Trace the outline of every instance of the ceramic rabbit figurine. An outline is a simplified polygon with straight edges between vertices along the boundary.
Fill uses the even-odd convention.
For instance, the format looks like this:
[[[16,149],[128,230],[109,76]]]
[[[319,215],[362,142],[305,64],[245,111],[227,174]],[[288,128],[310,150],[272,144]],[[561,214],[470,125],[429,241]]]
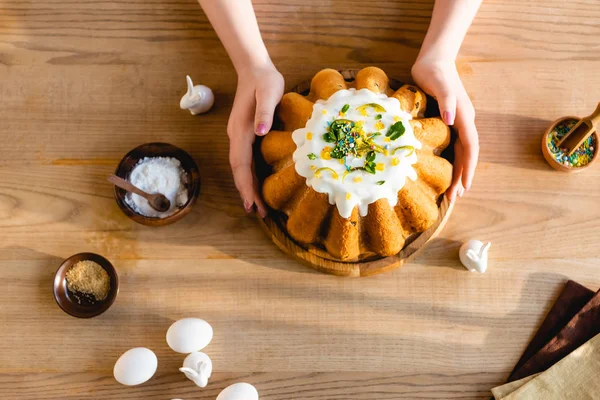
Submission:
[[[188,109],[192,115],[195,115],[207,112],[214,104],[214,95],[211,89],[203,85],[198,85],[194,86],[189,74],[186,78],[188,87],[188,91],[182,98],[180,102],[180,109]]]
[[[461,246],[459,254],[461,263],[465,266],[465,268],[471,272],[476,272],[484,273],[488,266],[488,251],[491,246],[491,242],[486,243],[476,240],[469,240]]]
[[[184,361],[183,366],[179,370],[185,374],[187,378],[193,381],[198,386],[202,388],[206,387],[209,379],[212,373],[212,362],[207,354],[200,352],[195,352],[188,355]]]

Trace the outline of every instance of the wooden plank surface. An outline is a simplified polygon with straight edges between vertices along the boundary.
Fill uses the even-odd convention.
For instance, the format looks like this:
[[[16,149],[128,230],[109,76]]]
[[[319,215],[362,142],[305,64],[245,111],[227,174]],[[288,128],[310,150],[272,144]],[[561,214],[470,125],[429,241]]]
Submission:
[[[562,175],[550,169],[541,156],[539,142],[547,123],[562,115],[588,115],[600,99],[600,11],[597,0],[581,0],[577,2],[486,0],[463,46],[457,67],[475,104],[481,140],[481,162],[471,194],[457,205],[445,230],[415,262],[389,274],[362,279],[345,279],[318,274],[285,257],[261,232],[256,221],[243,213],[227,164],[228,141],[224,131],[236,84],[234,71],[209,24],[194,0],[29,1],[5,0],[0,4],[0,255],[2,286],[0,293],[0,397],[47,399],[214,399],[220,389],[240,379],[256,384],[262,399],[485,399],[491,387],[503,382],[568,277],[596,290],[600,285],[600,223],[600,164],[579,175]],[[353,68],[375,65],[406,81],[429,22],[433,1],[255,0],[255,6],[267,45],[289,89],[324,67]],[[119,212],[105,178],[128,149],[156,139],[188,149],[200,165],[203,185],[199,203],[190,216],[175,225],[157,230],[136,225]],[[121,291],[113,308],[99,318],[83,322],[67,316],[53,303],[50,279],[63,258],[81,251],[95,251],[112,260],[121,275]],[[215,329],[215,338],[206,351],[214,361],[214,377],[204,391],[196,388],[175,370],[184,358],[167,348],[163,335],[172,321],[189,315],[208,319]],[[112,366],[120,353],[134,346],[149,346],[159,355],[157,377],[138,388],[123,388],[112,379]],[[178,109],[178,100],[185,91],[185,74],[215,89],[216,106],[208,115],[193,117]],[[459,242],[472,237],[493,241],[490,270],[484,275],[467,273],[457,261]]]

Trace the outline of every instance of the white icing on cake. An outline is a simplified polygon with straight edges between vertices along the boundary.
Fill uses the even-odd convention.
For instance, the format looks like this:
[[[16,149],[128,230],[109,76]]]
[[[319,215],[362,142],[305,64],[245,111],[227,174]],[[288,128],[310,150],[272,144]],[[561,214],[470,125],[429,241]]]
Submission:
[[[391,206],[395,206],[397,202],[397,194],[405,184],[407,178],[416,181],[417,175],[412,165],[418,161],[415,149],[421,149],[422,145],[415,137],[410,123],[411,115],[401,110],[399,101],[383,94],[376,94],[366,89],[357,90],[350,89],[337,91],[326,101],[320,100],[315,103],[312,115],[305,127],[294,131],[292,137],[297,147],[293,155],[297,173],[306,178],[306,183],[316,191],[328,195],[330,204],[335,204],[342,217],[349,218],[356,205],[361,216],[367,215],[368,205],[380,199],[387,199]],[[327,142],[323,136],[327,133],[332,141],[330,125],[334,120],[345,120],[354,122],[362,121],[362,131],[358,128],[354,128],[359,137],[355,139],[352,134],[344,135],[345,139],[339,142]],[[362,151],[355,156],[351,154],[342,160],[330,157],[332,153],[336,155],[336,144],[345,142],[350,150],[352,145],[361,144]],[[404,133],[394,140],[388,136],[390,127],[400,121],[404,129]],[[364,169],[367,155],[371,150],[375,156],[374,162],[376,166],[374,174]],[[352,127],[350,123],[342,121],[333,125],[343,124],[347,127]],[[381,132],[376,137],[368,138],[374,132]],[[349,106],[345,113],[340,113],[345,105]],[[322,150],[329,146],[332,151]],[[376,104],[383,108],[370,106]],[[364,150],[366,144],[368,150]]]

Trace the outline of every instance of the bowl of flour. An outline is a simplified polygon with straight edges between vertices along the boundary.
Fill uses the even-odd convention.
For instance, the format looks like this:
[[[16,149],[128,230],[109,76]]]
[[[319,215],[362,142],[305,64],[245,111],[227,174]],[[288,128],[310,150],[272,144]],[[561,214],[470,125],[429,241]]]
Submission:
[[[140,189],[151,194],[159,193],[167,197],[171,204],[169,209],[163,213],[152,208],[146,199],[116,187],[114,191],[116,201],[123,212],[137,223],[150,226],[164,226],[178,221],[190,212],[199,195],[200,185],[198,168],[192,157],[182,149],[166,143],[149,143],[137,147],[126,154],[117,167],[115,174],[120,177],[127,180]]]

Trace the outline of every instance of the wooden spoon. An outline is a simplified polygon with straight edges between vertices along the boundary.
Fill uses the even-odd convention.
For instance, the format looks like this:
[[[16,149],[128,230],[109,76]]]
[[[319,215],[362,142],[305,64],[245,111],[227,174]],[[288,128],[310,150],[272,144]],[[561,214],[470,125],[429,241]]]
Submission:
[[[557,147],[565,150],[569,157],[572,155],[596,129],[596,125],[600,122],[600,102],[595,111],[590,115],[581,119],[557,144]]]
[[[115,175],[111,175],[108,177],[108,181],[118,187],[129,192],[134,193],[146,199],[152,208],[159,212],[165,212],[169,210],[170,206],[170,200],[165,196],[159,193],[155,194],[150,194],[143,191],[138,188],[127,181]]]

